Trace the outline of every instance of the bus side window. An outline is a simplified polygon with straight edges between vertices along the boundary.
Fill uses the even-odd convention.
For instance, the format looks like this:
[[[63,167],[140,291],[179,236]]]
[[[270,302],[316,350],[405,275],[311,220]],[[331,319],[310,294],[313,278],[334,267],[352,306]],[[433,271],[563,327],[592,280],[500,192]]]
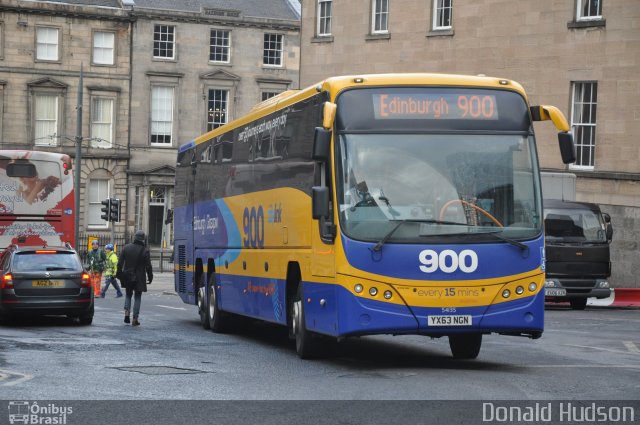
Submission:
[[[35,165],[31,163],[27,162],[14,162],[8,164],[6,169],[6,173],[8,177],[24,178],[30,178],[37,177],[38,175]]]

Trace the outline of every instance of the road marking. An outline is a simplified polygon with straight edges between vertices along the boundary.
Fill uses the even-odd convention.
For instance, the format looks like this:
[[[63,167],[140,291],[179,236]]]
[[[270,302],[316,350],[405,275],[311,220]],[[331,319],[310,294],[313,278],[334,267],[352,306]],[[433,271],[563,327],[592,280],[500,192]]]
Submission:
[[[640,364],[621,365],[601,364],[590,365],[584,364],[567,364],[569,365],[561,364],[556,365],[526,365],[526,367],[531,368],[627,368],[640,369]]]
[[[582,345],[564,344],[564,345],[569,347],[584,348],[609,352],[615,353],[628,354],[628,351],[618,350],[601,347],[590,346]]]
[[[628,350],[630,352],[636,354],[640,354],[640,349],[636,346],[634,342],[630,341],[623,341],[623,343]]]
[[[166,309],[181,310],[186,310],[186,308],[180,307],[174,307],[162,305],[156,305],[157,307],[168,308]]]
[[[30,375],[6,370],[0,370],[0,382],[5,380],[9,380],[9,382],[5,382],[0,384],[0,385],[5,386],[13,386],[34,378]]]

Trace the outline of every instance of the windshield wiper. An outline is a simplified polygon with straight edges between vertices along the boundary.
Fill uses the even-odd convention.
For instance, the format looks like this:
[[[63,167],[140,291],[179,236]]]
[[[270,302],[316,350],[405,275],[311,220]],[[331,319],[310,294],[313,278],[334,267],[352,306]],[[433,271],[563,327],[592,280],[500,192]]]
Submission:
[[[416,223],[437,224],[460,225],[467,226],[471,226],[470,224],[464,223],[437,220],[425,219],[405,219],[401,220],[388,220],[391,222],[398,222],[372,249],[372,251],[376,252],[380,251],[382,247],[391,237],[400,226],[405,223]]]
[[[456,233],[443,234],[439,236],[461,236],[484,235],[490,235],[500,240],[508,243],[519,248],[524,252],[528,252],[529,248],[527,245],[516,240],[506,237],[501,234],[502,230],[496,230],[498,231],[478,232]],[[457,224],[462,224],[460,223],[454,223]]]
[[[508,238],[504,236],[498,232],[484,232],[478,234],[487,234],[510,244],[519,248],[524,252],[528,251],[529,247],[525,244],[520,242],[513,239]]]

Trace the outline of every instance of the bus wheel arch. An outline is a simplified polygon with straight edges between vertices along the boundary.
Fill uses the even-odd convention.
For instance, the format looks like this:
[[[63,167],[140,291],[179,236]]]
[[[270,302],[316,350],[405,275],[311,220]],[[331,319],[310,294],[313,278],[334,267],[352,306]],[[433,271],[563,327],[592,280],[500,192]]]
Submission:
[[[295,340],[296,351],[299,357],[303,359],[308,359],[316,357],[319,353],[319,337],[306,328],[305,319],[305,303],[300,269],[298,263],[289,263],[287,275],[287,304],[289,313],[287,317],[290,333]]]
[[[286,310],[286,320],[289,331],[289,337],[292,339],[296,338],[293,332],[293,303],[297,295],[298,288],[301,284],[301,273],[299,264],[296,262],[289,262],[287,266],[286,285],[286,296],[285,300]]]

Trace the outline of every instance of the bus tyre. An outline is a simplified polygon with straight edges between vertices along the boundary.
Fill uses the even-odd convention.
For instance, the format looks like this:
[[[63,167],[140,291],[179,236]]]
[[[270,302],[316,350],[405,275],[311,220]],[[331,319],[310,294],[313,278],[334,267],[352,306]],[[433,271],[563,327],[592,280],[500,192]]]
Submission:
[[[576,310],[585,310],[587,303],[587,298],[580,298],[576,299],[571,299],[570,302],[571,309]]]
[[[197,303],[198,311],[200,319],[200,322],[203,328],[207,330],[210,329],[210,326],[207,314],[206,293],[206,288],[204,285],[200,285],[197,292]]]
[[[226,318],[223,312],[219,309],[215,287],[215,278],[213,274],[212,274],[209,280],[208,289],[209,293],[207,305],[207,315],[208,325],[211,330],[216,333],[220,333],[224,332],[225,328],[225,320]]]
[[[301,359],[309,359],[317,355],[317,342],[311,332],[306,329],[305,320],[305,311],[302,293],[302,284],[299,284],[296,296],[292,305],[292,323],[293,333],[295,337],[296,351],[298,355]]]
[[[449,335],[449,344],[453,357],[457,359],[475,359],[478,355],[481,347],[482,339],[482,333],[462,333],[460,334],[455,334]]]

